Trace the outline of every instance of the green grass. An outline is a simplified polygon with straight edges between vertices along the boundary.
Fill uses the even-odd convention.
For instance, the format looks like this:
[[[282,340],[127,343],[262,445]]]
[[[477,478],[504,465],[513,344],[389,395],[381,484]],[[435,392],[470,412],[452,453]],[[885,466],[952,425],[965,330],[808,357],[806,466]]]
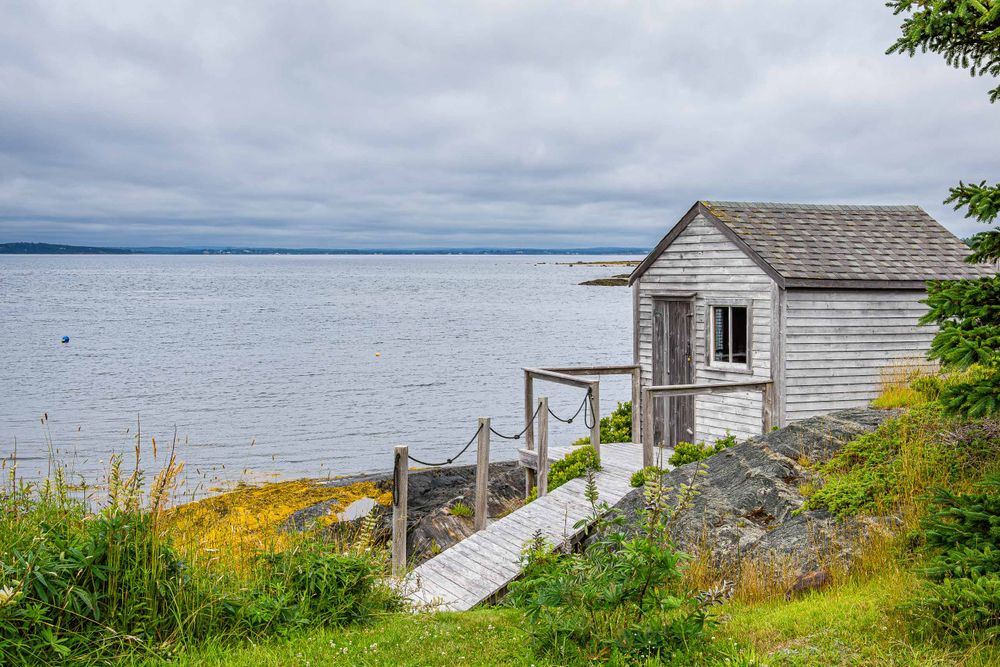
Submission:
[[[717,636],[720,641],[734,641],[743,646],[752,646],[764,664],[798,666],[855,665],[892,667],[961,665],[975,667],[1000,665],[1000,650],[995,646],[949,647],[916,641],[908,636],[902,617],[896,609],[910,596],[918,581],[911,575],[897,572],[865,579],[859,579],[788,602],[783,600],[752,604],[733,603],[725,611],[726,622],[720,627]]]
[[[463,518],[471,518],[474,514],[473,509],[466,504],[460,501],[454,503],[449,510],[450,515]]]
[[[956,648],[923,643],[909,637],[897,608],[917,584],[915,577],[897,573],[849,582],[790,602],[782,600],[751,604],[731,603],[720,608],[722,622],[713,634],[720,649],[735,643],[756,655],[761,665],[805,667],[838,666],[907,667],[913,666],[940,667],[950,666],[987,667],[1000,665],[1000,650],[994,646]],[[208,643],[181,653],[171,661],[132,664],[225,667],[281,665],[355,665],[368,667],[404,665],[546,665],[550,663],[533,655],[520,612],[508,609],[488,609],[462,613],[392,614],[365,625],[339,629],[316,630],[255,643]]]
[[[373,667],[378,666],[483,665],[540,666],[548,663],[532,657],[529,636],[521,629],[522,619],[517,610],[489,609],[462,613],[413,614],[391,614],[371,624],[341,629],[318,630],[253,644],[245,641],[236,645],[210,643],[184,652],[168,663],[161,662],[145,663],[151,665],[168,664],[172,666],[239,666],[296,665],[300,666],[341,665]]]

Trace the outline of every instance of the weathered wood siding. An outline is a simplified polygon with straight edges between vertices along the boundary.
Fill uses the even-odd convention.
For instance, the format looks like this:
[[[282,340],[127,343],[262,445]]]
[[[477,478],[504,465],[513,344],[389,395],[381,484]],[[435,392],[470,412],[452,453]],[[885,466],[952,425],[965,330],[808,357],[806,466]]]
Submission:
[[[920,290],[819,290],[789,289],[786,294],[787,313],[785,339],[786,376],[785,397],[786,418],[789,422],[840,409],[864,406],[880,392],[882,370],[892,364],[921,364],[936,329],[917,326],[917,321],[928,309],[918,301],[926,296]]]
[[[746,373],[709,367],[706,343],[706,318],[708,304],[725,302],[748,301],[751,306],[751,360],[753,376],[770,377],[772,297],[773,282],[767,274],[708,221],[699,215],[673,242],[637,282],[636,352],[643,386],[650,385],[652,374],[652,309],[654,296],[694,294],[694,382],[747,380],[750,375]],[[757,391],[727,395],[699,396],[695,402],[695,439],[711,442],[729,431],[742,438],[761,434],[761,396]]]

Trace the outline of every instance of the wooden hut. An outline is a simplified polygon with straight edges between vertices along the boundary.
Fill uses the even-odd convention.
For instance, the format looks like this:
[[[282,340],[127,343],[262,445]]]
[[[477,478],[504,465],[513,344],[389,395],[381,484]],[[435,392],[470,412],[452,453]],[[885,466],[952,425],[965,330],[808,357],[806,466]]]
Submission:
[[[917,323],[927,309],[922,303],[926,280],[977,277],[994,273],[990,267],[965,264],[968,247],[917,206],[838,206],[704,201],[691,207],[632,273],[634,355],[643,388],[659,387],[663,393],[653,394],[653,411],[643,423],[652,425],[655,443],[671,446],[680,441],[713,441],[729,432],[743,438],[811,416],[865,405],[879,394],[884,368],[923,359],[936,330]],[[666,385],[711,385],[683,394],[662,388]],[[741,382],[754,390],[740,392]]]

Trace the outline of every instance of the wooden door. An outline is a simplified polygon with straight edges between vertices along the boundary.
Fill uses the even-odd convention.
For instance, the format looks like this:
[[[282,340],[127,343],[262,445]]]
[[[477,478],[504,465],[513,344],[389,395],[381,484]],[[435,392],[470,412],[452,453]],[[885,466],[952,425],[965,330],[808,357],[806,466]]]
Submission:
[[[688,300],[655,299],[653,310],[653,345],[652,356],[653,372],[652,385],[692,384],[694,379],[692,346],[693,304]],[[694,438],[694,396],[656,399],[654,413],[654,443],[674,447],[679,441],[691,442]]]

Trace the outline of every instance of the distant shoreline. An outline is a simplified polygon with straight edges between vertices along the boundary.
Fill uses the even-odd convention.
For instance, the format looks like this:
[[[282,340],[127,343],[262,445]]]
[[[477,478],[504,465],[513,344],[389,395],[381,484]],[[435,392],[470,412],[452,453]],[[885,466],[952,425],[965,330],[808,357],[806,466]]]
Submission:
[[[645,255],[648,250],[634,247],[602,247],[555,249],[539,248],[500,248],[486,247],[464,248],[419,248],[413,249],[397,248],[373,249],[357,248],[334,249],[320,248],[259,248],[237,247],[107,247],[41,243],[16,242],[12,243],[0,243],[0,254],[39,255],[210,255]]]

